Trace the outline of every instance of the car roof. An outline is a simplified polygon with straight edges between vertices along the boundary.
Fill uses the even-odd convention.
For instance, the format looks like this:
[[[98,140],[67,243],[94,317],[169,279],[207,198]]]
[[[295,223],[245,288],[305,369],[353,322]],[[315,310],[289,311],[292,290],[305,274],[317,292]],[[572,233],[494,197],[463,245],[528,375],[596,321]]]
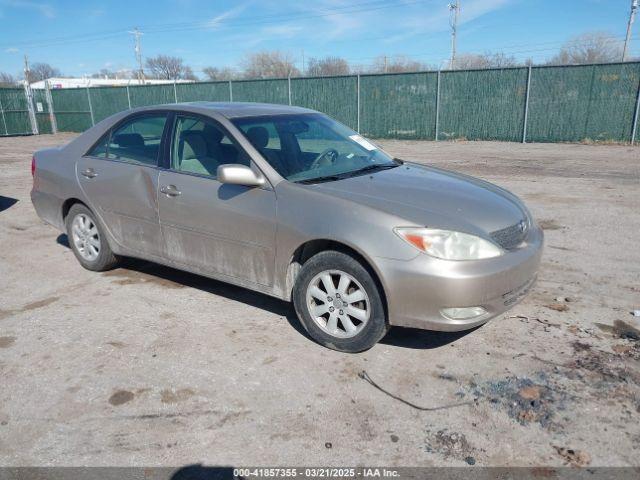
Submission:
[[[197,101],[144,107],[134,110],[141,111],[150,109],[165,108],[173,110],[182,110],[198,112],[205,110],[211,111],[230,119],[270,115],[279,115],[309,113],[319,113],[314,110],[293,106],[263,103],[241,102],[218,102]]]

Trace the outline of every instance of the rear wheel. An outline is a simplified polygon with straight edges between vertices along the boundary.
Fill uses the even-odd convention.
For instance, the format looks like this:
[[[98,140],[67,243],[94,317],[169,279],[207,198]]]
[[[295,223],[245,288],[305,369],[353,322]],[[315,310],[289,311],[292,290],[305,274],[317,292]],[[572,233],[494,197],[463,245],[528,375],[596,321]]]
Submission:
[[[84,205],[77,203],[71,207],[66,218],[66,225],[69,244],[81,265],[85,268],[94,271],[105,271],[113,268],[119,263],[119,258],[112,252],[106,239],[102,228],[95,218],[94,214]]]
[[[379,289],[370,273],[353,257],[338,251],[326,251],[318,254],[307,261],[302,267],[297,278],[293,294],[293,300],[298,318],[311,336],[322,345],[339,351],[355,353],[369,349],[385,335],[388,329],[383,303]]]

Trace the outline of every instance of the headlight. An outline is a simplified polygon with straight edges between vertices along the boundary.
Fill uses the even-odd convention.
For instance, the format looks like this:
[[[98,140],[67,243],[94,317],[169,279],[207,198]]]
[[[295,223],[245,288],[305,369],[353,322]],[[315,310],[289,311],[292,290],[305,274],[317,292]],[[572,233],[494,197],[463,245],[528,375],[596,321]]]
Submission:
[[[407,242],[421,251],[438,258],[448,260],[472,260],[492,258],[504,254],[503,250],[493,243],[476,236],[460,232],[436,229],[411,227],[399,227],[394,229],[395,233]]]

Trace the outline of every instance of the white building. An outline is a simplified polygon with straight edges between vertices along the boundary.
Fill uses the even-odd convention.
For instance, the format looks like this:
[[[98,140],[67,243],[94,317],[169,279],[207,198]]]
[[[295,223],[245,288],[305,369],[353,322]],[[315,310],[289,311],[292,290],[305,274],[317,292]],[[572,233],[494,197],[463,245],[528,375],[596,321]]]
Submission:
[[[123,79],[101,78],[55,78],[35,82],[31,84],[31,89],[45,89],[45,82],[49,82],[50,88],[54,89],[69,88],[80,88],[93,87],[139,85],[174,84],[173,80],[146,79],[143,83],[136,79]],[[193,80],[175,80],[175,83],[193,83]]]

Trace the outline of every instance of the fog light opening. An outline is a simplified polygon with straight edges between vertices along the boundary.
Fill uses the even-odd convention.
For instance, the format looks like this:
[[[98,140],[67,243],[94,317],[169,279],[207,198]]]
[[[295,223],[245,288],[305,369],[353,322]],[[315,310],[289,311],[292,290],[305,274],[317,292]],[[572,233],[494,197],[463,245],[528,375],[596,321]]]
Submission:
[[[479,317],[487,313],[487,312],[484,308],[479,306],[473,307],[465,307],[445,308],[440,310],[441,315],[446,318],[452,320],[469,320],[474,318]]]

